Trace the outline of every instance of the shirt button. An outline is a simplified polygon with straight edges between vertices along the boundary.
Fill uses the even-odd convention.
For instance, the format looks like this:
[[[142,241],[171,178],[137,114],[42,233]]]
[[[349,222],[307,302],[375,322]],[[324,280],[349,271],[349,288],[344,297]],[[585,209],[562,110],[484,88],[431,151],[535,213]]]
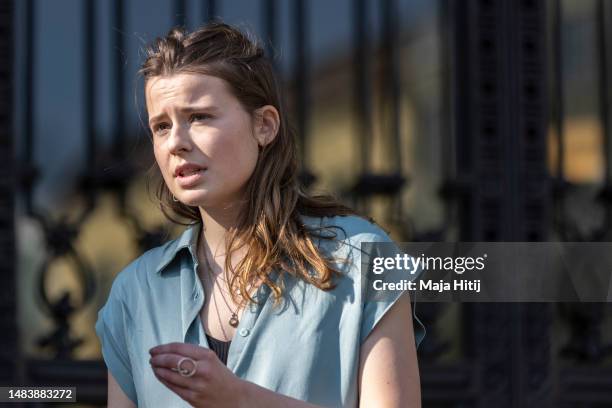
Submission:
[[[197,298],[198,300],[199,294],[199,292],[196,292],[193,297],[195,301]]]
[[[245,337],[249,335],[250,331],[248,329],[244,328],[240,329],[239,332],[240,336]]]

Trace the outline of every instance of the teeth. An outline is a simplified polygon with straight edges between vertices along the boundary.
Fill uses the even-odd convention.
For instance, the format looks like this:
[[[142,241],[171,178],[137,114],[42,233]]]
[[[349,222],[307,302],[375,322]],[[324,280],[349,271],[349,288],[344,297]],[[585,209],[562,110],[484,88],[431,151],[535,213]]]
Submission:
[[[184,177],[187,176],[194,174],[199,172],[201,170],[191,170],[193,171],[182,172],[181,175],[182,176]]]

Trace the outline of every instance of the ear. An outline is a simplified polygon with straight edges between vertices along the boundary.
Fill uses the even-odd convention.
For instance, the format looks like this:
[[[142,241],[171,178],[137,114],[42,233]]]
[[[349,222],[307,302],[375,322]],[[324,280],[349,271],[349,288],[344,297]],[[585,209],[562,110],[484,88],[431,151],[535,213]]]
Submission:
[[[277,135],[280,124],[280,117],[276,108],[271,105],[266,105],[254,111],[254,135],[260,146],[265,146],[272,142]]]

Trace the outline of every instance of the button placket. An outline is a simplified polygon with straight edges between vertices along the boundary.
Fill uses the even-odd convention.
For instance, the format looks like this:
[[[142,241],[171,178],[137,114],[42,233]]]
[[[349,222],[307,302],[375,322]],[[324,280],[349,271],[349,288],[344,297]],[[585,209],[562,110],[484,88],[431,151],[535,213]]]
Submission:
[[[199,316],[200,312],[205,300],[202,285],[197,274],[197,269],[199,264],[196,257],[193,254],[193,247],[189,246],[188,248],[191,255],[191,263],[190,267],[191,273],[185,274],[187,276],[185,284],[191,287],[191,296],[187,298],[188,302],[186,309],[187,316],[182,317],[188,322],[188,328],[200,321]],[[196,333],[200,332],[196,326]],[[188,339],[184,336],[185,341]]]
[[[256,295],[259,304],[255,305],[248,304],[243,310],[237,330],[237,335],[234,336],[230,345],[228,353],[227,366],[232,372],[236,373],[236,370],[244,349],[250,338],[256,321],[262,310],[268,302],[269,296],[271,291],[268,286],[265,286],[260,294]],[[276,277],[273,275],[271,280],[276,281]]]
[[[239,324],[237,328],[237,335],[234,336],[232,340],[228,351],[227,366],[233,373],[237,363],[244,348],[247,338],[247,337],[241,333],[249,333],[253,323],[253,315],[249,307],[246,307],[241,314]]]
[[[183,342],[186,342],[188,331],[192,324],[195,317],[197,316],[199,308],[198,309],[199,300],[194,300],[194,296],[196,292],[196,286],[192,271],[193,266],[186,257],[181,260],[181,270],[180,275],[181,285],[180,300],[181,306],[182,334]]]

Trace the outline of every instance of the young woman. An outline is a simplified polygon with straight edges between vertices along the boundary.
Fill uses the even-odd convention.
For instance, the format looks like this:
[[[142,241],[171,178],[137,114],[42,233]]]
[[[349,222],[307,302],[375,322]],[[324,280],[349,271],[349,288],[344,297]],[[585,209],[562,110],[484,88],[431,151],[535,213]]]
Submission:
[[[190,34],[176,28],[151,46],[141,71],[145,81],[145,98],[155,159],[162,176],[157,193],[162,211],[172,220],[172,213],[191,220],[189,227],[176,239],[143,254],[117,275],[105,306],[100,310],[96,326],[108,372],[108,403],[110,407],[316,407],[420,407],[420,388],[416,348],[425,333],[419,321],[416,339],[410,301],[407,292],[382,301],[369,301],[361,292],[360,262],[362,242],[391,242],[387,234],[374,223],[326,197],[310,197],[301,189],[297,176],[296,148],[272,68],[259,45],[235,28],[221,23],[212,23]]]

